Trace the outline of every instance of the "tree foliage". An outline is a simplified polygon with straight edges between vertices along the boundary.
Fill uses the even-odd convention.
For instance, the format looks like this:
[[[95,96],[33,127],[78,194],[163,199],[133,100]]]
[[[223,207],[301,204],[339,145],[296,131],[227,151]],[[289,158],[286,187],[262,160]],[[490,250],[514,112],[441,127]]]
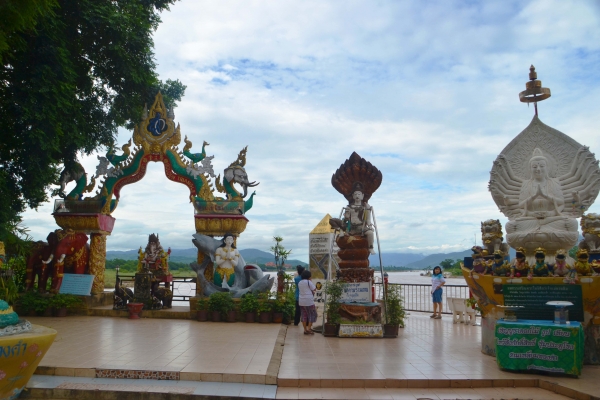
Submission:
[[[39,12],[35,29],[29,24],[1,28],[10,29],[8,45],[14,46],[4,53],[0,70],[0,119],[3,124],[3,133],[0,137],[0,212],[0,240],[19,220],[19,215],[28,206],[34,208],[46,200],[48,185],[57,182],[60,164],[71,166],[79,152],[88,154],[103,146],[112,146],[119,126],[131,126],[140,119],[144,103],[151,103],[157,91],[162,90],[168,105],[180,100],[186,87],[177,81],[160,82],[155,71],[152,34],[160,22],[159,12],[166,10],[176,0],[57,0],[52,12]],[[52,3],[39,1],[37,10],[47,11]]]

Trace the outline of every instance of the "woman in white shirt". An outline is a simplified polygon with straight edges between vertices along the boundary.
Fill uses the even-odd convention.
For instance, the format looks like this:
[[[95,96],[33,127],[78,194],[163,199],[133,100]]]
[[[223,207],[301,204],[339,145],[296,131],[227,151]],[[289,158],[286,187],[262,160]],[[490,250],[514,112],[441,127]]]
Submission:
[[[431,291],[433,303],[433,315],[429,318],[441,319],[442,305],[442,296],[443,292],[442,287],[445,283],[445,280],[443,276],[442,271],[440,266],[436,266],[433,271],[432,278],[432,287]]]
[[[316,289],[316,286],[310,281],[311,275],[310,270],[306,269],[301,273],[302,280],[298,283],[299,297],[298,301],[301,309],[301,319],[304,329],[304,334],[315,334],[312,330],[312,325],[317,319],[317,313],[313,297]]]

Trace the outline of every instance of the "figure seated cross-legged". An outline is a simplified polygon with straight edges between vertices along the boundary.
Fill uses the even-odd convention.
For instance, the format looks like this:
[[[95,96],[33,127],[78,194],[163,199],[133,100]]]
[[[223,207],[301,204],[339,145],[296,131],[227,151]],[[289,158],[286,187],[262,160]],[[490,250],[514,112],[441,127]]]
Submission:
[[[343,219],[330,218],[330,223],[331,227],[340,231],[339,237],[342,237],[346,234],[354,236],[364,236],[367,238],[370,254],[376,254],[373,247],[374,233],[371,217],[372,207],[364,200],[363,186],[361,182],[356,182],[353,186],[352,195],[352,199],[347,207],[344,207]]]

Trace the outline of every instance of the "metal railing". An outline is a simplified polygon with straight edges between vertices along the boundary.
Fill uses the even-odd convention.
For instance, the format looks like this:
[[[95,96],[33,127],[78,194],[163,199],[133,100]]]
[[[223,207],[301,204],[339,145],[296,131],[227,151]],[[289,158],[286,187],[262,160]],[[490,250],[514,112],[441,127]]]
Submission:
[[[404,308],[406,311],[429,312],[433,312],[433,304],[431,294],[431,285],[425,284],[408,284],[388,283],[389,286],[399,286],[401,290],[401,295],[404,301]],[[470,296],[468,285],[444,285],[442,299],[442,313],[447,314],[451,314],[447,306],[447,297],[460,298],[468,299]],[[376,298],[381,300],[383,287],[380,282],[375,282]]]
[[[173,291],[173,301],[189,301],[190,298],[196,296],[196,276],[191,276],[189,277],[173,277],[173,279],[170,283],[169,289]],[[123,285],[129,287],[133,289],[133,284],[135,279],[135,275],[123,275],[119,274],[119,278],[121,279]]]

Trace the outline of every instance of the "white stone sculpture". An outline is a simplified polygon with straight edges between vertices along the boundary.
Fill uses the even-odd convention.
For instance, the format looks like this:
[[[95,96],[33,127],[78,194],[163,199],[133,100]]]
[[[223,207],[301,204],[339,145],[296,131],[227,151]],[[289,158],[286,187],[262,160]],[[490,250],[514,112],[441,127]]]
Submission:
[[[587,147],[581,145],[566,135],[542,123],[536,115],[530,125],[506,146],[494,162],[491,172],[489,188],[493,198],[502,213],[508,217],[509,221],[506,226],[508,244],[513,248],[522,247],[526,250],[528,261],[532,262],[534,250],[539,247],[546,248],[548,257],[553,257],[557,249],[570,249],[576,244],[579,237],[577,219],[594,201],[600,189],[600,171],[597,160]]]

